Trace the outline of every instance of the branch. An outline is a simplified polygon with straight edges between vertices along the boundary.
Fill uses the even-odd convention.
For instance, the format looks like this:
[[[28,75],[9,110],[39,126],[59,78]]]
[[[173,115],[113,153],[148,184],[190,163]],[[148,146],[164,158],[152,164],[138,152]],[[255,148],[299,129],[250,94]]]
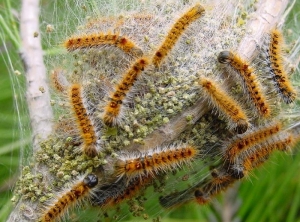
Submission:
[[[33,137],[33,152],[36,152],[39,148],[39,142],[50,134],[52,130],[52,123],[53,115],[50,103],[50,96],[48,86],[46,79],[46,71],[43,60],[43,54],[39,32],[39,0],[23,0],[22,2],[20,30],[21,35],[22,47],[21,54],[25,68],[27,88],[26,96],[29,112]]]
[[[255,53],[256,47],[262,39],[265,32],[278,24],[288,4],[289,0],[264,0],[259,2],[260,3],[254,17],[250,20],[248,24],[247,29],[248,34],[244,37],[239,46],[238,51],[243,57],[248,58],[253,57]]]

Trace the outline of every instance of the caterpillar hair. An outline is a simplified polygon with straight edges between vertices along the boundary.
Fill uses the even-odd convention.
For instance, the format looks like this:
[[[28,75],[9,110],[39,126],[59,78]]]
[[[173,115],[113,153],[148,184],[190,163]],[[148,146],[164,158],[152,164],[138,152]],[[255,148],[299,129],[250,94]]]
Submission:
[[[201,77],[198,83],[201,87],[202,86],[204,92],[208,98],[209,100],[218,109],[220,113],[224,114],[227,119],[234,125],[235,129],[235,131],[239,134],[245,133],[248,129],[249,121],[244,111],[238,103],[229,95],[222,89],[222,87],[212,80],[205,78]]]
[[[83,153],[90,157],[93,157],[97,155],[97,151],[96,146],[97,138],[95,130],[90,118],[84,105],[82,95],[81,96],[82,87],[78,84],[73,84],[70,88],[70,99],[72,107],[73,110],[76,118],[78,127],[80,128],[81,136],[83,140]]]
[[[136,60],[131,66],[124,75],[121,81],[116,85],[115,90],[110,96],[110,100],[104,108],[103,121],[107,126],[117,125],[122,116],[121,114],[123,101],[126,97],[129,91],[138,77],[148,64],[149,64],[148,59],[143,57]]]
[[[51,77],[51,82],[54,87],[57,91],[61,93],[65,93],[67,89],[68,84],[69,85],[66,79],[65,80],[63,73],[65,72],[61,69],[56,69],[54,70],[53,70],[50,77]]]
[[[112,34],[94,33],[92,34],[88,34],[90,35],[85,34],[81,36],[72,37],[67,39],[64,44],[65,48],[69,51],[72,51],[81,49],[85,49],[94,48],[102,46],[114,46],[118,48],[128,54],[132,55],[136,57],[140,57],[143,55],[143,51],[138,47],[137,47],[135,43],[128,38],[124,36],[121,36],[117,34]]]
[[[276,88],[279,94],[282,98],[284,102],[288,104],[294,101],[296,97],[296,93],[292,86],[292,85],[286,72],[284,69],[282,52],[283,38],[282,33],[277,29],[273,29],[270,33],[270,40],[268,52],[269,52],[270,66],[270,72],[274,82]]]
[[[263,92],[258,82],[257,77],[254,73],[254,69],[245,61],[243,60],[237,55],[230,51],[223,51],[219,53],[218,58],[219,63],[225,64],[229,64],[239,75],[247,89],[247,91],[255,106],[259,112],[263,117],[269,117],[271,113],[269,105]]]
[[[108,186],[101,187],[93,192],[94,194],[92,198],[92,205],[97,206],[106,207],[110,206],[114,206],[118,204],[127,199],[129,199],[133,197],[139,192],[145,188],[152,182],[153,178],[150,176],[140,178],[136,178],[131,181],[127,184],[126,180],[119,180],[112,184]]]
[[[187,164],[195,158],[198,153],[197,149],[191,146],[187,146],[179,147],[175,147],[159,148],[137,155],[129,155],[119,158],[115,166],[118,177],[125,177],[129,181],[133,178],[139,177],[150,176],[154,177],[156,175],[160,173],[176,169],[182,165]]]
[[[209,203],[212,199],[214,197],[220,193],[228,189],[235,182],[239,179],[243,178],[243,173],[240,174],[238,178],[237,178],[233,175],[223,168],[219,170],[216,169],[212,171],[212,179],[206,184],[202,187],[196,189],[194,193],[195,198],[197,203],[201,205],[203,205]]]
[[[98,178],[97,176],[93,174],[89,174],[82,180],[75,184],[70,190],[66,192],[58,198],[56,202],[49,206],[45,211],[41,217],[39,221],[44,222],[51,222],[56,220],[57,219],[61,218],[62,215],[73,205],[80,202],[81,201],[90,194],[92,189],[98,184]]]
[[[281,139],[274,141],[265,143],[261,146],[259,147],[252,153],[244,159],[242,165],[247,172],[249,172],[258,167],[263,163],[264,163],[270,154],[276,150],[281,151],[285,151],[289,150],[289,148],[293,146],[295,141],[293,136],[291,135],[287,135],[287,136]]]
[[[250,147],[259,143],[265,140],[278,133],[281,129],[281,124],[280,122],[276,122],[276,123],[259,128],[249,133],[244,134],[241,136],[236,138],[231,142],[229,144],[225,149],[225,159],[231,163],[234,163],[234,161],[242,151],[244,151]]]
[[[168,33],[164,41],[157,51],[156,50],[155,54],[152,59],[152,63],[157,67],[159,67],[164,58],[165,58],[174,46],[180,37],[190,24],[196,20],[204,14],[205,10],[200,4],[197,4],[191,8],[177,20]]]

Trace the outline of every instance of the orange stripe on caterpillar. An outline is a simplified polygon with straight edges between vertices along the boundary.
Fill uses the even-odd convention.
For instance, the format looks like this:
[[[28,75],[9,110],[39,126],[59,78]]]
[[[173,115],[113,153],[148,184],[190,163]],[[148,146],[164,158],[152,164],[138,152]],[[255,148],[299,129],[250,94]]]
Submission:
[[[80,202],[81,201],[91,193],[91,189],[95,187],[98,183],[98,179],[96,175],[90,174],[89,174],[81,181],[76,184],[68,191],[61,196],[57,198],[57,201],[48,208],[43,214],[40,218],[39,221],[44,222],[51,222],[56,220],[57,219],[61,218],[61,217],[68,209],[69,208],[75,204]]]
[[[66,40],[64,44],[64,47],[69,51],[73,51],[79,49],[83,49],[104,46],[114,46],[120,49],[126,53],[129,54],[139,57],[143,55],[143,51],[138,47],[137,47],[135,43],[128,38],[117,34],[112,34],[94,33],[92,34],[85,34],[80,36],[72,37]]]
[[[239,104],[229,95],[215,82],[207,78],[201,78],[198,83],[205,90],[203,90],[206,94],[211,102],[213,103],[220,113],[224,114],[227,119],[235,126],[235,129],[238,134],[241,134],[247,131],[249,124],[248,119],[245,113]]]
[[[160,47],[156,52],[152,60],[152,63],[157,67],[159,67],[164,58],[168,55],[169,51],[173,48],[177,41],[188,26],[197,19],[204,14],[205,10],[200,4],[196,4],[195,6],[191,8],[184,14],[178,19],[172,27],[161,46]]]
[[[256,131],[245,134],[240,137],[236,139],[227,146],[225,152],[225,159],[230,161],[228,162],[233,163],[234,163],[234,161],[242,151],[244,151],[249,148],[269,138],[277,133],[281,130],[281,123],[277,123],[257,129]]]
[[[232,52],[228,51],[222,51],[218,56],[218,61],[223,64],[229,64],[239,75],[242,79],[249,93],[249,95],[260,114],[264,117],[269,117],[270,115],[270,109],[264,94],[259,84],[258,83],[257,77],[254,73],[254,69],[245,61],[243,60],[237,55]]]
[[[143,154],[130,156],[125,156],[124,158],[120,158],[115,165],[116,171],[117,176],[124,177],[129,181],[133,178],[139,177],[141,178],[145,176],[149,176],[149,175],[153,177],[158,174],[162,172],[167,172],[165,171],[173,170],[179,167],[184,164],[188,164],[195,158],[198,153],[197,149],[191,146],[185,147],[172,147],[161,149],[155,149],[152,151]]]
[[[296,97],[296,93],[292,86],[287,74],[284,69],[282,56],[282,52],[283,38],[282,34],[279,30],[275,29],[273,29],[270,33],[269,53],[271,74],[273,78],[275,85],[276,88],[278,92],[285,102],[288,104],[294,101]]]
[[[70,99],[72,106],[73,111],[74,111],[77,122],[77,124],[80,130],[82,139],[83,139],[83,153],[90,157],[93,157],[97,155],[96,144],[97,139],[94,127],[88,115],[82,99],[81,93],[82,87],[78,84],[73,84],[70,88]]]
[[[281,151],[286,151],[291,147],[294,145],[295,141],[293,136],[292,135],[288,135],[288,136],[282,139],[268,143],[259,147],[252,153],[244,159],[242,165],[246,171],[247,172],[249,172],[258,167],[266,161],[268,157],[272,152],[276,150]]]
[[[111,126],[117,124],[118,120],[120,116],[123,100],[127,95],[127,94],[141,73],[149,63],[147,58],[139,58],[133,63],[129,69],[123,76],[122,80],[116,85],[115,90],[110,96],[110,100],[104,109],[103,120],[103,121],[106,125]]]

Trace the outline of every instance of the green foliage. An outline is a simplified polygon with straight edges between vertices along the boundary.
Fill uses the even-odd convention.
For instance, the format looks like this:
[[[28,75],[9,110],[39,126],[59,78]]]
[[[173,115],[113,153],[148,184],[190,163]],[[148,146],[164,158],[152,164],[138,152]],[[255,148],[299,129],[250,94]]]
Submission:
[[[1,75],[0,84],[1,91],[0,96],[0,164],[0,215],[0,221],[5,221],[9,214],[12,208],[10,200],[15,183],[19,176],[20,158],[19,160],[20,152],[25,152],[25,148],[30,142],[30,140],[25,138],[29,131],[29,128],[24,127],[25,113],[26,109],[24,105],[25,100],[24,87],[24,75],[18,76],[17,74],[22,72],[21,60],[18,54],[18,51],[20,47],[20,39],[17,21],[13,14],[16,9],[15,7],[19,5],[19,1],[14,1],[12,6],[10,1],[6,0],[0,4],[0,71]]]

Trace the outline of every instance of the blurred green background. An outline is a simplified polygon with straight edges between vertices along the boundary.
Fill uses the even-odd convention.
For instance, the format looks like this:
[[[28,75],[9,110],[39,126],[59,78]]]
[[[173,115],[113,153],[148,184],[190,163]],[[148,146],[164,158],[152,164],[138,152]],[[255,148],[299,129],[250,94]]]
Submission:
[[[232,220],[253,222],[260,221],[300,221],[300,154],[291,154],[287,155],[276,153],[270,159],[267,164],[254,173],[251,178],[242,182],[240,186],[235,187],[238,191],[238,195],[229,201],[227,195],[223,195],[220,200],[219,204],[201,207],[194,204],[188,205],[167,213],[167,216],[162,221],[224,221],[224,209],[232,209],[233,215]],[[30,148],[30,130],[28,116],[25,101],[25,88],[24,73],[21,60],[19,55],[20,47],[18,28],[18,13],[20,9],[20,1],[1,0],[0,5],[0,87],[1,91],[0,96],[0,207],[0,221],[5,221],[8,216],[12,206],[10,202],[15,183],[18,177],[20,169],[20,163],[23,164],[19,157],[20,153],[24,157]],[[298,2],[291,13],[287,23],[288,28],[299,31],[300,9],[300,2]],[[51,4],[46,4],[47,1],[42,1],[42,7],[52,7]],[[238,210],[235,212],[234,208]]]

